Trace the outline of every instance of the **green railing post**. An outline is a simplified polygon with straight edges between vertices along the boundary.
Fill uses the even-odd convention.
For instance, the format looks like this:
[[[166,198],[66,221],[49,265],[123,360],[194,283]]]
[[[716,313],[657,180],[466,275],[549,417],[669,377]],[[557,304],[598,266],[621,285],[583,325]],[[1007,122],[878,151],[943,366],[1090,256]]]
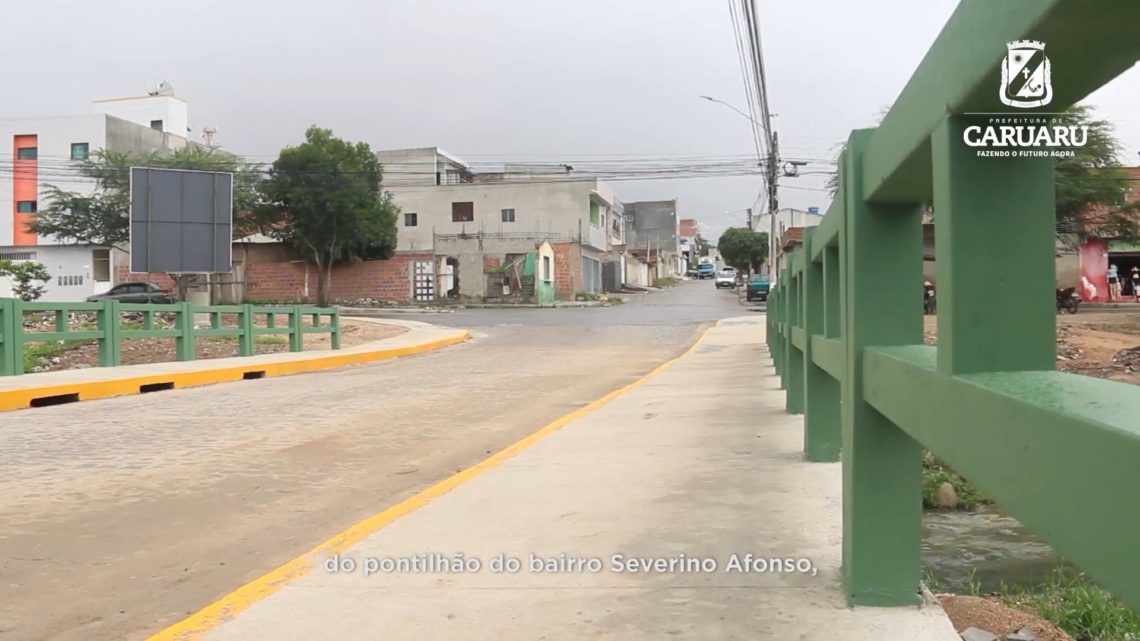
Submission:
[[[795,329],[802,329],[803,271],[797,273],[799,261],[805,258],[802,248],[791,255],[788,273],[791,274],[788,286],[788,313],[787,344],[786,408],[789,413],[800,414],[804,413],[805,383],[804,372],[805,366],[803,350],[794,343]]]
[[[867,346],[922,344],[921,270],[922,256],[921,205],[868,205],[864,200],[864,151],[872,130],[857,130],[850,136],[841,170],[845,217],[844,338],[846,369],[842,388],[843,534],[843,576],[846,595],[851,605],[901,606],[919,603],[918,589],[921,565],[921,481],[922,447],[865,401],[863,359]]]
[[[793,304],[791,289],[791,270],[786,266],[782,273],[783,284],[781,288],[782,304],[780,317],[782,330],[781,334],[782,338],[780,346],[781,354],[781,389],[789,390],[789,364],[791,349],[791,312]]]
[[[176,318],[176,328],[180,332],[175,340],[177,361],[188,361],[195,360],[196,356],[194,329],[194,317],[193,306],[187,302],[177,303]]]
[[[250,356],[254,354],[255,350],[255,341],[252,305],[244,304],[241,308],[239,315],[239,326],[241,330],[241,334],[239,337],[239,353],[243,356]]]
[[[290,314],[290,352],[299,352],[303,351],[304,324],[303,319],[302,309],[300,305],[292,307]]]
[[[340,337],[339,314],[339,309],[333,308],[330,317],[331,330],[330,341],[332,349],[340,350]]]
[[[97,326],[102,335],[98,342],[99,355],[98,361],[99,367],[114,367],[121,364],[121,353],[118,334],[119,324],[121,320],[120,301],[113,299],[104,299],[102,309],[97,312]]]
[[[1055,262],[1053,158],[1016,158],[1016,162],[977,157],[975,150],[962,143],[966,123],[962,117],[951,117],[932,134],[936,225],[938,345],[938,370],[946,375],[959,375],[983,372],[1053,370],[1056,362]]]
[[[18,309],[18,300],[11,298],[0,299],[0,375],[7,376],[18,375],[22,370],[22,346],[18,334],[22,329],[22,321]]]
[[[841,436],[839,408],[840,393],[839,382],[815,363],[813,357],[812,336],[825,337],[825,263],[812,261],[814,228],[805,229],[803,250],[806,263],[803,272],[804,291],[803,312],[806,339],[804,353],[805,376],[804,427],[804,455],[806,460],[834,462],[839,459]]]

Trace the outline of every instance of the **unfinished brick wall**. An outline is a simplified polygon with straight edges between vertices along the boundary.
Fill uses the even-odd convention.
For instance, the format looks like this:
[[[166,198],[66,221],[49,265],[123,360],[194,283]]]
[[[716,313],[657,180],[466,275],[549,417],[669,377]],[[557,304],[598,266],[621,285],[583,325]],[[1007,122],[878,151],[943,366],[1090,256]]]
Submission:
[[[168,275],[164,273],[129,273],[129,265],[125,264],[115,266],[116,271],[114,283],[116,284],[130,282],[150,282],[164,289],[177,290],[177,285],[173,279]]]
[[[351,301],[367,298],[386,301],[410,302],[412,298],[411,270],[413,260],[434,260],[431,253],[398,253],[390,259],[359,262],[335,266],[332,273],[331,298],[336,301]],[[297,262],[249,262],[246,271],[245,295],[247,299],[276,301],[315,300],[317,292],[317,270],[315,265]]]
[[[555,297],[562,300],[571,300],[576,292],[582,285],[582,271],[581,246],[575,242],[551,243],[554,251],[554,273]]]

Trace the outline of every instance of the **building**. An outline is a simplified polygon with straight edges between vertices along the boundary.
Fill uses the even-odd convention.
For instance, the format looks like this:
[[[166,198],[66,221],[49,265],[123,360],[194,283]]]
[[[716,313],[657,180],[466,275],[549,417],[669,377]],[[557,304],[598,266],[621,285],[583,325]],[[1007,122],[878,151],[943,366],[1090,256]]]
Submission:
[[[677,201],[673,199],[664,201],[648,201],[623,203],[624,210],[626,245],[628,250],[638,255],[645,256],[651,267],[651,280],[659,278],[670,278],[685,271],[680,249],[680,227],[677,212]]]
[[[753,230],[769,234],[769,256],[777,259],[774,269],[768,268],[769,276],[775,276],[779,270],[779,258],[788,239],[794,242],[802,242],[802,234],[798,240],[784,238],[790,229],[816,226],[822,222],[823,215],[818,208],[813,207],[808,210],[802,210],[791,208],[778,209],[774,217],[775,221],[774,235],[772,235],[773,216],[767,212],[761,213],[753,213],[751,222]]]
[[[1140,268],[1140,244],[1118,237],[1100,210],[1088,211],[1080,223],[1083,238],[1071,233],[1068,243],[1058,251],[1060,261],[1068,258],[1065,270],[1059,266],[1057,275],[1058,287],[1077,287],[1083,300],[1091,302],[1109,302],[1107,275],[1110,265],[1115,265],[1121,280],[1121,295],[1127,300],[1134,300],[1130,272],[1135,267]],[[1140,167],[1121,167],[1122,171],[1133,181],[1140,181]],[[1127,202],[1135,207],[1140,202],[1140,189],[1133,188],[1128,191]],[[1077,260],[1072,260],[1074,247]],[[1074,270],[1073,262],[1077,263]]]
[[[34,234],[26,228],[41,205],[49,185],[76,192],[94,192],[94,184],[77,176],[74,165],[99,149],[129,152],[141,152],[186,147],[188,103],[168,92],[140,97],[95,101],[93,113],[71,116],[0,119],[0,158],[10,158],[10,170],[0,171],[0,203],[11,212],[9,217],[0,217],[0,259],[40,262],[53,278],[46,285],[45,301],[80,301],[93,294],[105,291],[113,285],[117,267],[125,267],[124,254],[107,247],[77,246]],[[0,297],[11,296],[11,284],[0,278]]]
[[[607,267],[617,280],[624,280],[624,223],[621,205],[607,184],[595,178],[572,176],[564,166],[510,168],[494,172],[475,172],[464,161],[436,147],[377,151],[384,173],[383,184],[401,210],[397,222],[397,249],[392,259],[366,261],[334,267],[331,296],[337,300],[375,299],[402,302],[429,302],[441,299],[462,299],[518,301],[540,298],[545,242],[551,251],[554,294],[560,299],[571,299],[580,293],[601,294]],[[246,297],[268,300],[306,299],[316,284],[311,268],[285,250],[255,247],[243,267],[248,272]],[[533,286],[525,275],[536,274]]]
[[[699,225],[695,219],[681,219],[679,222],[679,250],[681,254],[683,273],[688,273],[689,270],[696,269],[699,257],[698,254]]]

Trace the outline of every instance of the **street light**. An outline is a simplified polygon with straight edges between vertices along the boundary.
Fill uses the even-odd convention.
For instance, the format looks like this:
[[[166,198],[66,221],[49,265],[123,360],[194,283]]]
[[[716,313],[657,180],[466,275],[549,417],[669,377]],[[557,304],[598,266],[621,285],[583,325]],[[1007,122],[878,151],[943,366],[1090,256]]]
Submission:
[[[729,103],[709,96],[701,95],[699,97],[706,100],[723,105],[728,107],[761,128],[765,127],[759,123],[746,113]]]

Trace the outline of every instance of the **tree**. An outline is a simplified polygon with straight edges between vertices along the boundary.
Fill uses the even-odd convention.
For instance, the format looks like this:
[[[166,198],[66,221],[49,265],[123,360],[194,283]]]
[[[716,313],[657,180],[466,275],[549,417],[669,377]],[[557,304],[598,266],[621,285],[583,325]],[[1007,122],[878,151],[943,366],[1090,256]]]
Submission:
[[[741,227],[734,227],[726,230],[720,237],[717,247],[726,264],[734,267],[742,271],[758,271],[762,263],[767,259],[768,249],[768,234]]]
[[[307,130],[304,144],[283,149],[273,165],[263,186],[265,204],[261,211],[261,222],[269,235],[295,248],[318,268],[318,305],[329,305],[333,264],[340,262],[390,256],[396,245],[396,219],[399,209],[393,202],[391,193],[381,190],[382,166],[366,143],[351,143],[335,137],[330,130],[313,126]]]
[[[25,302],[31,302],[37,300],[47,291],[43,285],[50,281],[52,277],[48,274],[45,266],[41,263],[29,261],[14,262],[9,260],[0,260],[0,277],[9,277],[13,282],[12,291],[15,296]]]
[[[101,150],[78,164],[76,169],[79,177],[94,182],[94,192],[87,194],[66,190],[54,185],[46,185],[44,202],[28,227],[30,231],[68,243],[113,246],[129,242],[129,171],[131,166],[229,172],[234,173],[234,233],[240,237],[256,231],[254,214],[258,197],[257,186],[261,177],[256,168],[238,157],[222,151],[192,145],[176,151],[137,153]]]

